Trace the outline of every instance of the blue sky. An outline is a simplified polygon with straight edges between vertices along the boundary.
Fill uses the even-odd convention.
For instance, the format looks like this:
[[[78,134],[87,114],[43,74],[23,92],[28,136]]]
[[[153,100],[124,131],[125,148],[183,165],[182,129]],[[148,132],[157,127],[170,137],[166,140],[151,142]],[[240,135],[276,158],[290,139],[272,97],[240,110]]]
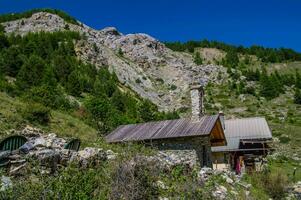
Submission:
[[[0,0],[0,13],[19,12],[34,8],[53,8],[60,9],[68,13],[84,23],[94,28],[99,29],[109,26],[115,26],[120,31],[124,33],[137,33],[142,32],[147,33],[162,41],[180,41],[205,39],[221,41],[232,44],[240,44],[248,46],[253,44],[262,45],[268,47],[286,47],[294,49],[301,52],[301,0],[105,0],[39,0]]]

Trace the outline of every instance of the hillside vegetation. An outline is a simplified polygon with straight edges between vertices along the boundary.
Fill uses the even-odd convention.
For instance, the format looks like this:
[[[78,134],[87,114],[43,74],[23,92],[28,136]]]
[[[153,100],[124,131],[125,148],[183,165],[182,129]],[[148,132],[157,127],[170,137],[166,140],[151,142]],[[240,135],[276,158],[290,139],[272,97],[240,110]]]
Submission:
[[[238,194],[229,193],[227,198],[252,199],[283,199],[287,194],[286,187],[301,180],[300,160],[301,150],[301,81],[300,68],[301,54],[290,49],[281,48],[274,49],[257,46],[247,47],[229,45],[219,42],[205,40],[200,42],[192,41],[185,43],[165,43],[172,51],[159,42],[144,35],[121,36],[115,29],[108,29],[97,32],[81,32],[83,29],[75,19],[60,11],[44,9],[40,9],[18,14],[0,15],[0,22],[6,22],[30,17],[35,13],[42,11],[58,15],[68,23],[61,26],[64,30],[45,32],[23,34],[5,33],[5,28],[0,25],[0,137],[4,138],[11,129],[19,129],[29,124],[40,128],[48,132],[54,132],[61,137],[76,137],[81,139],[84,146],[94,146],[118,152],[118,158],[112,162],[106,161],[97,168],[82,169],[72,166],[61,170],[56,174],[48,176],[37,172],[34,163],[27,167],[30,172],[23,177],[13,178],[14,186],[7,194],[3,194],[6,199],[155,199],[166,197],[172,199],[213,199],[212,193],[217,186],[222,185]],[[189,108],[183,106],[180,110],[172,112],[159,112],[157,104],[173,107],[172,97],[177,97],[177,104],[189,102],[188,84],[195,75],[206,78],[205,108],[207,114],[215,114],[219,111],[224,111],[226,118],[265,116],[272,130],[275,139],[273,156],[269,157],[269,171],[264,174],[250,175],[244,177],[244,181],[252,184],[251,195],[246,195],[244,186],[228,184],[220,175],[215,175],[200,187],[198,169],[191,170],[181,165],[171,169],[161,169],[158,164],[140,158],[146,155],[154,155],[157,149],[151,149],[139,144],[113,145],[105,143],[103,137],[119,125],[177,118],[189,115]],[[158,94],[153,102],[149,100],[156,91]],[[163,181],[165,185],[159,188],[157,181]],[[121,46],[116,41],[125,41],[126,46]],[[106,62],[98,62],[97,58],[103,58]],[[210,56],[206,57],[204,51],[209,52]],[[22,27],[22,21],[17,23]],[[100,35],[100,40],[94,39]],[[1,175],[7,174],[1,171]]]
[[[159,113],[156,106],[149,101],[140,98],[132,92],[122,92],[120,88],[125,87],[119,84],[115,75],[109,73],[108,69],[104,67],[98,70],[92,65],[83,63],[77,59],[75,55],[73,42],[81,37],[78,33],[72,32],[68,32],[42,33],[29,34],[23,37],[13,35],[8,37],[1,33],[0,47],[2,47],[0,53],[0,68],[1,72],[0,81],[0,90],[27,103],[28,110],[24,109],[24,112],[32,112],[24,115],[30,121],[42,124],[47,124],[49,120],[47,116],[50,110],[61,110],[68,113],[72,113],[98,130],[102,134],[106,133],[121,124],[135,123],[153,120],[166,119],[177,117],[177,113]],[[45,115],[43,120],[39,119]],[[40,115],[36,117],[30,115]]]

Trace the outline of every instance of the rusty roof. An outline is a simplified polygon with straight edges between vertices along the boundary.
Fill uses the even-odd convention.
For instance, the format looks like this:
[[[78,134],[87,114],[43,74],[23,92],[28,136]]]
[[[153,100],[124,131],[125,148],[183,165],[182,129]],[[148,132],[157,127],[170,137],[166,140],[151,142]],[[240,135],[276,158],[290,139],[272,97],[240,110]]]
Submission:
[[[107,142],[115,142],[136,141],[151,140],[171,138],[185,137],[194,136],[200,136],[209,135],[220,115],[213,115],[211,116],[205,116],[201,117],[199,121],[195,122],[188,118],[179,119],[173,120],[168,120],[153,122],[125,125],[120,126],[107,136],[105,138]]]
[[[241,140],[250,139],[268,140],[272,139],[272,134],[267,122],[265,118],[263,117],[252,117],[254,118],[249,118],[235,119],[225,120],[225,135],[227,142],[227,146],[212,147],[212,152],[216,152],[235,151],[239,149],[239,144]]]

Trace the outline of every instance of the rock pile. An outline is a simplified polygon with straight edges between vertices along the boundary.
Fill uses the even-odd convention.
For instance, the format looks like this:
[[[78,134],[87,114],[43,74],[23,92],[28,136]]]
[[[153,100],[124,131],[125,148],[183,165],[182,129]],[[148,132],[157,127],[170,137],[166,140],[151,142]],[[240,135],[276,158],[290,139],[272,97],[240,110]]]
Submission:
[[[213,179],[214,179],[214,187],[212,193],[212,198],[221,200],[228,199],[237,199],[239,194],[237,189],[239,188],[237,187],[243,188],[244,191],[245,189],[245,195],[247,198],[250,194],[251,185],[245,183],[241,181],[241,176],[239,176],[235,175],[235,173],[228,170],[214,170],[210,168],[205,167],[200,170],[198,174],[198,178],[200,182],[201,185],[205,185],[209,181]],[[223,182],[224,185],[218,183],[217,179],[219,179],[218,177],[222,178]],[[227,185],[227,187],[224,186]]]
[[[109,159],[115,159],[116,155],[113,151],[110,150],[106,151],[102,149],[98,148],[87,147],[77,152],[77,151],[70,150],[64,148],[67,143],[65,139],[57,137],[54,133],[47,134],[41,130],[28,126],[26,126],[23,130],[19,131],[12,131],[13,134],[19,134],[24,136],[29,140],[17,150],[11,151],[4,151],[0,152],[0,161],[6,161],[3,165],[8,170],[8,174],[12,176],[16,176],[21,175],[27,173],[29,166],[29,162],[39,162],[39,169],[41,173],[54,173],[59,167],[66,166],[70,163],[73,163],[77,165],[82,168],[93,167],[97,166],[102,162]]]
[[[155,156],[158,161],[167,168],[171,168],[178,165],[182,165],[186,166],[191,169],[196,166],[197,161],[196,152],[193,150],[167,150],[165,151],[159,151],[157,155]]]

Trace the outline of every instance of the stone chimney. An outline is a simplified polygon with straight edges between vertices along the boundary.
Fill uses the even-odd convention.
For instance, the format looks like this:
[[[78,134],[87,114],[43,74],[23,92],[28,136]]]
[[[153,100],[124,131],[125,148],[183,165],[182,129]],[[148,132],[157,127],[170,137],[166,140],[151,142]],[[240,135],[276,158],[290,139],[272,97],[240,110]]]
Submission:
[[[199,84],[192,84],[191,87],[191,104],[192,114],[191,119],[194,121],[198,121],[204,114],[204,104],[203,106],[204,91],[203,86]]]

